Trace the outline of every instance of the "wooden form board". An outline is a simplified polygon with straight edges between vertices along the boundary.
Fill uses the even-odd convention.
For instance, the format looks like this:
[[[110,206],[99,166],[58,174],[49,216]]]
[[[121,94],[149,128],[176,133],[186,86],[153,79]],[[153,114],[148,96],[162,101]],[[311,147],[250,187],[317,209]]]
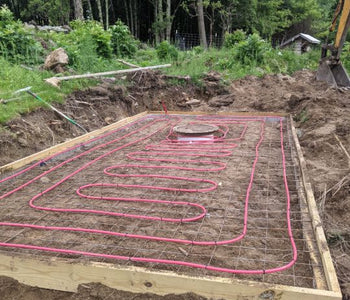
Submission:
[[[292,134],[297,151],[303,185],[317,243],[319,249],[329,290],[294,287],[215,277],[197,277],[182,275],[171,272],[149,271],[145,268],[115,266],[114,264],[108,264],[92,262],[84,263],[76,263],[67,259],[54,258],[42,260],[17,254],[13,256],[5,254],[0,254],[0,276],[12,277],[22,283],[43,288],[77,292],[78,285],[93,282],[98,282],[112,288],[137,293],[152,293],[160,295],[173,294],[181,294],[190,292],[213,299],[281,299],[290,300],[294,299],[313,300],[324,300],[329,299],[340,300],[342,297],[334,268],[321,223],[313,193],[306,172],[306,163],[291,119]],[[67,142],[48,149],[0,168],[0,173],[10,170],[14,170],[88,140],[110,130],[120,127],[147,115],[146,112],[133,117],[125,119],[99,130],[87,134]],[[219,115],[252,116],[286,116],[285,114],[267,113],[224,113]],[[169,114],[180,114],[197,115],[204,114],[210,115],[214,113],[186,112],[169,112]],[[151,112],[159,114],[163,112]]]
[[[76,291],[79,284],[98,282],[110,287],[135,293],[151,293],[160,295],[175,294],[181,294],[190,292],[213,299],[230,299],[251,300],[255,299],[304,300],[341,300],[341,295],[335,292],[267,284],[222,278],[208,277],[195,277],[180,275],[170,272],[157,272],[135,267],[118,267],[111,264],[96,263],[78,264],[58,259],[47,261],[15,256],[0,255],[0,275],[14,278],[22,283],[39,287],[67,291]]]
[[[305,191],[308,206],[313,228],[315,235],[318,247],[320,253],[327,282],[329,290],[340,293],[340,288],[336,273],[330,252],[325,234],[322,226],[322,222],[318,212],[317,204],[315,199],[310,181],[307,172],[306,162],[304,158],[300,144],[297,135],[296,130],[294,126],[292,117],[290,117],[291,122],[292,126],[292,132],[293,138],[296,148],[297,153],[299,158],[299,163],[302,179],[303,184]]]

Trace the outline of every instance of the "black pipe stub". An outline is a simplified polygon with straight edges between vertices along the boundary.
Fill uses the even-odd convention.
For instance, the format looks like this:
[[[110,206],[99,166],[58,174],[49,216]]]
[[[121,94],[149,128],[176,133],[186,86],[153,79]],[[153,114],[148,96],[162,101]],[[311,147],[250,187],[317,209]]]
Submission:
[[[209,124],[186,124],[184,125],[180,125],[173,128],[174,132],[175,132],[182,135],[205,135],[212,134],[220,129],[219,128],[219,127],[215,125]]]

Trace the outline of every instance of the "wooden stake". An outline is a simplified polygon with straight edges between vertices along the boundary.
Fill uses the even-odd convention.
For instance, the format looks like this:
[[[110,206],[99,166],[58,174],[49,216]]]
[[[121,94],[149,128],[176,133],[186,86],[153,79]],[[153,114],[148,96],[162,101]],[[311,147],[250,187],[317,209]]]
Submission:
[[[133,68],[140,68],[140,66],[130,63],[120,59],[117,59],[117,61],[123,64]]]
[[[346,155],[348,159],[349,169],[350,167],[350,156],[349,152],[348,152],[339,138],[335,133],[334,136],[339,144],[345,155]]]

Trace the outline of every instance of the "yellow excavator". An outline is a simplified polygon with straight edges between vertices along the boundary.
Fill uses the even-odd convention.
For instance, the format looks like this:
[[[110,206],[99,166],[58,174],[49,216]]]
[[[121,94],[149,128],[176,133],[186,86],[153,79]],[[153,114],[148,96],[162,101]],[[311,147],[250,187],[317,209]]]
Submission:
[[[350,26],[350,0],[339,0],[330,29],[329,29],[332,33],[336,28],[338,24],[338,27],[335,39],[334,44],[328,44],[328,42],[322,46],[322,51],[320,63],[316,76],[317,80],[328,82],[329,84],[334,85],[338,87],[350,87],[350,80],[348,75],[340,60],[341,53],[343,49],[344,44],[346,40],[348,30]],[[330,55],[328,55],[328,51],[330,51]]]

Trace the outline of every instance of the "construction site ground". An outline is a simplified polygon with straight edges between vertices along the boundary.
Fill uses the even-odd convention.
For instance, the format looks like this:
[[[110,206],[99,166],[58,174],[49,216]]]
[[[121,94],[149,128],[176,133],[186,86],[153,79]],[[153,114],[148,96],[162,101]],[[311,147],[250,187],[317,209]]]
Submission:
[[[71,94],[64,105],[55,105],[58,109],[62,110],[90,131],[115,122],[119,120],[146,110],[152,111],[165,109],[180,111],[227,112],[286,112],[293,116],[316,198],[344,297],[350,299],[350,208],[350,158],[348,152],[350,148],[350,91],[336,89],[314,80],[315,74],[309,71],[301,71],[292,76],[280,75],[267,75],[261,78],[249,77],[229,83],[224,83],[218,74],[212,73],[206,75],[201,88],[186,81],[176,85],[167,81],[158,73],[153,72],[139,73],[126,79],[128,84],[124,86],[107,83]],[[44,109],[39,109],[11,121],[0,129],[0,165],[6,164],[82,134],[80,129],[59,118],[54,112]],[[0,278],[0,293],[3,299],[156,299],[203,299],[198,296],[190,294],[182,295],[171,295],[163,297],[148,294],[132,295],[96,284],[82,285],[76,294],[35,288],[22,285],[9,278]]]

